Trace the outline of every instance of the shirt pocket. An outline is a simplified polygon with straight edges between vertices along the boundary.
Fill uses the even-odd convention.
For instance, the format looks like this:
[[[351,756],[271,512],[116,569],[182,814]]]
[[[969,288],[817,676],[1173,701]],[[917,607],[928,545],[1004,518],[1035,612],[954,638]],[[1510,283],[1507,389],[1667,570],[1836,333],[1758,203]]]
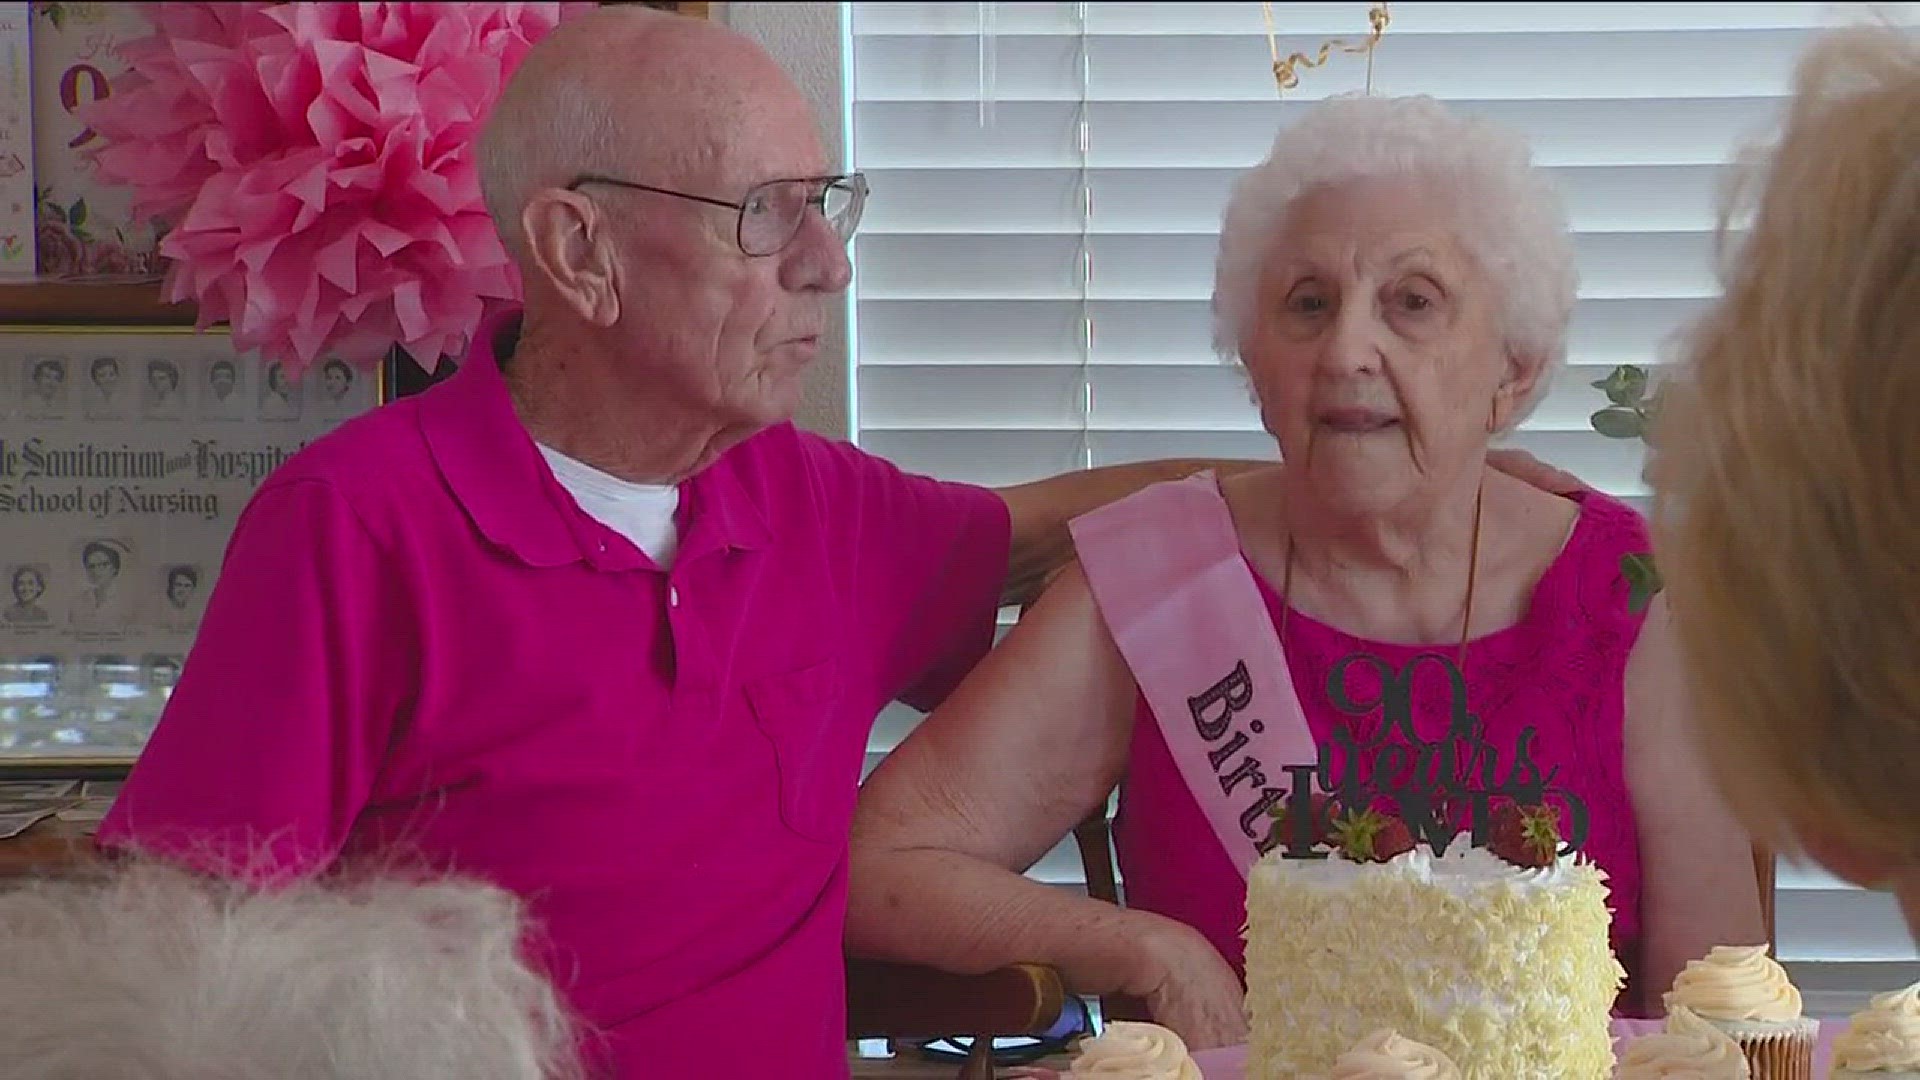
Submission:
[[[845,844],[857,795],[867,732],[865,726],[851,721],[845,711],[845,683],[837,661],[831,658],[792,671],[763,676],[746,682],[745,691],[756,723],[773,746],[779,778],[779,802],[782,819],[793,832],[820,843]]]

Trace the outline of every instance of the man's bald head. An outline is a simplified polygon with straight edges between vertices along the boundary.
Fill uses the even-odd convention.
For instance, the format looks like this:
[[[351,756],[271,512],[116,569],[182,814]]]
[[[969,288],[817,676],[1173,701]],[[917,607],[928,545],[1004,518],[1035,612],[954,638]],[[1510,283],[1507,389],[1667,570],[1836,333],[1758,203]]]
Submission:
[[[814,122],[804,99],[781,68],[756,43],[721,25],[637,6],[603,8],[563,23],[530,50],[489,115],[477,149],[484,198],[503,241],[518,259],[526,252],[521,213],[533,192],[563,186],[587,172],[632,179],[660,186],[696,185],[724,171],[739,127],[758,113],[804,114],[808,125]]]
[[[839,214],[863,186],[827,176],[830,166],[810,104],[763,49],[723,26],[641,9],[604,9],[560,27],[530,50],[489,119],[480,144],[481,183],[501,236],[521,269],[525,318],[507,370],[520,417],[544,444],[627,479],[676,483],[752,432],[789,419],[800,398],[800,372],[815,358],[831,302],[851,280],[845,240],[857,213],[835,220],[827,213],[830,188]]]

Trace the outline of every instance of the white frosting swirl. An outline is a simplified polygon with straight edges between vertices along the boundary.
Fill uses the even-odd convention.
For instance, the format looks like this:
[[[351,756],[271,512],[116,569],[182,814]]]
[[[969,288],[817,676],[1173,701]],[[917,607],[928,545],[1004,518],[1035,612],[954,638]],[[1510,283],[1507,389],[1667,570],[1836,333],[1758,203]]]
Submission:
[[[1690,961],[1663,999],[1668,1008],[1683,1007],[1703,1017],[1723,1021],[1793,1022],[1802,1018],[1802,997],[1779,964],[1769,957],[1765,946],[1715,946],[1705,959]]]
[[[1430,1046],[1402,1037],[1392,1030],[1382,1029],[1372,1033],[1337,1060],[1327,1080],[1459,1080],[1459,1070],[1445,1054]]]
[[[1112,1021],[1099,1036],[1081,1043],[1070,1070],[1072,1077],[1097,1077],[1109,1080],[1203,1080],[1201,1073],[1178,1034],[1158,1025],[1138,1022]]]
[[[1740,1047],[1729,1037],[1682,1005],[1669,1010],[1664,1032],[1635,1039],[1628,1043],[1620,1062],[1617,1080],[1748,1080],[1751,1074],[1749,1065]]]
[[[1867,1008],[1854,1016],[1848,1027],[1835,1041],[1833,1050],[1835,1067],[1858,1072],[1907,1070],[1920,1071],[1920,982],[1902,990],[1876,995]]]

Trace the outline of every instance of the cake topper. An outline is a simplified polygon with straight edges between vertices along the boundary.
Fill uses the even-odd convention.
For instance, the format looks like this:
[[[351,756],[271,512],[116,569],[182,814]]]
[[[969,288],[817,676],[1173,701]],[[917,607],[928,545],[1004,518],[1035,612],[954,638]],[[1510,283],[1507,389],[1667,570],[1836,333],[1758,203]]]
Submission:
[[[1496,747],[1487,737],[1483,720],[1469,708],[1466,681],[1458,665],[1440,652],[1419,653],[1399,669],[1377,656],[1360,651],[1335,663],[1328,676],[1327,695],[1337,710],[1357,718],[1379,713],[1381,721],[1367,736],[1344,724],[1319,745],[1318,761],[1282,766],[1290,781],[1286,796],[1271,808],[1280,825],[1265,840],[1263,852],[1279,849],[1286,859],[1326,858],[1325,843],[1361,861],[1378,858],[1382,838],[1397,848],[1397,836],[1378,804],[1389,803],[1414,843],[1426,843],[1436,855],[1444,854],[1458,836],[1460,810],[1471,816],[1471,843],[1522,865],[1542,866],[1583,846],[1590,830],[1587,809],[1577,794],[1555,785],[1558,769],[1543,770],[1531,755],[1537,728],[1523,726],[1511,747]],[[1426,670],[1443,679],[1449,693],[1447,729],[1432,740],[1423,738],[1414,723],[1415,680]],[[1355,695],[1350,674],[1357,668],[1372,668],[1380,678],[1377,696]],[[1566,839],[1560,841],[1558,804],[1566,809]]]

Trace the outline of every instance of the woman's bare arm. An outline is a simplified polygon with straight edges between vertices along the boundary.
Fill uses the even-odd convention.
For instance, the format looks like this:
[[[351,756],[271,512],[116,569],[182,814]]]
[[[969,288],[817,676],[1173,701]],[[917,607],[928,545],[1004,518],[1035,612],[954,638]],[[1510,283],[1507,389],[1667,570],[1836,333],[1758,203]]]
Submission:
[[[1094,605],[1084,574],[1072,564],[994,652],[875,772],[864,787],[853,831],[848,947],[856,955],[926,964],[956,972],[978,972],[1019,961],[1055,965],[1077,993],[1127,993],[1150,1001],[1175,981],[1206,983],[1199,997],[1230,995],[1237,1014],[1238,985],[1231,971],[1197,932],[1175,922],[1035,882],[1021,873],[1105,801],[1125,769],[1135,703],[1135,686]]]
[[[1642,860],[1642,948],[1640,980],[1635,992],[1645,1010],[1657,1012],[1661,996],[1689,960],[1704,956],[1714,945],[1764,944],[1765,932],[1749,837],[1720,798],[1692,741],[1687,690],[1664,597],[1656,597],[1627,666],[1625,740],[1627,779],[1637,820]]]

